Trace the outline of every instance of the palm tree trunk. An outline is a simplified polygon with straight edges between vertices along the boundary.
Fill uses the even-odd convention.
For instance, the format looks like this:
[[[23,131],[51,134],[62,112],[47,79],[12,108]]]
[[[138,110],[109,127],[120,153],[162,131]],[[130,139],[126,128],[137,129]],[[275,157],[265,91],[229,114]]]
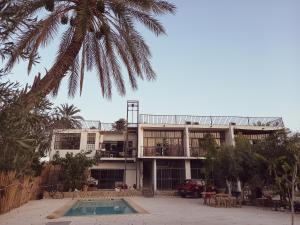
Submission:
[[[48,95],[59,83],[67,73],[74,60],[77,56],[80,51],[84,38],[84,34],[76,35],[76,30],[75,32],[69,46],[66,50],[49,71],[42,79],[37,78],[33,84],[31,89],[21,97],[21,102],[23,105],[27,105],[28,109],[33,108],[40,100],[42,98]]]

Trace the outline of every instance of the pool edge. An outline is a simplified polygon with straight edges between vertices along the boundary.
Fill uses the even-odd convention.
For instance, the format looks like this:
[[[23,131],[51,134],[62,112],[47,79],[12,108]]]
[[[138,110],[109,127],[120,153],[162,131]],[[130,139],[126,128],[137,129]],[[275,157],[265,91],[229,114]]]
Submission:
[[[74,204],[78,202],[78,199],[73,199],[71,200],[63,205],[63,206],[58,209],[54,211],[45,218],[49,219],[56,219],[60,217],[64,216],[64,215]]]
[[[149,214],[149,212],[136,203],[131,199],[127,198],[122,198],[124,201],[128,203],[128,205],[132,207],[137,213],[138,214]]]

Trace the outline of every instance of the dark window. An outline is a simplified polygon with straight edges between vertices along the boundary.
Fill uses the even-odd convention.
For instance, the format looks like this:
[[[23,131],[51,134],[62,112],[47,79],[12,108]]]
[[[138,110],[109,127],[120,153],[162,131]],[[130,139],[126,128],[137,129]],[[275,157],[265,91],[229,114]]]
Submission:
[[[205,179],[205,174],[204,161],[202,160],[191,160],[190,165],[191,163],[191,178],[194,179]]]
[[[81,135],[80,133],[57,133],[59,134],[55,134],[55,138],[54,149],[65,150],[78,150],[80,149],[80,145]]]
[[[161,155],[162,156],[182,156],[184,155],[183,146],[183,132],[181,131],[145,131],[144,134],[144,155],[147,156]]]
[[[104,169],[92,169],[91,172],[91,176],[96,179],[98,180],[98,188],[101,189],[114,189],[118,184],[122,184],[123,182],[124,170],[120,169],[110,169],[112,170]]]
[[[157,189],[160,190],[172,190],[176,189],[177,185],[184,182],[185,178],[185,170],[184,161],[173,161],[175,160],[170,161],[164,160],[157,160]]]

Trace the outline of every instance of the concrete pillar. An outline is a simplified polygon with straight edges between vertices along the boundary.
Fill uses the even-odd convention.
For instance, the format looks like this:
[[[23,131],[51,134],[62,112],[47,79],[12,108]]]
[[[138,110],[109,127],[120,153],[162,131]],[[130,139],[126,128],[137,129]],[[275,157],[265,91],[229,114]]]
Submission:
[[[50,150],[49,155],[50,160],[52,160],[54,155],[55,155],[56,151],[54,147],[55,147],[55,136],[58,135],[60,135],[54,132],[53,136],[52,137]]]
[[[143,161],[141,160],[142,161],[137,161],[138,165],[138,184],[137,188],[140,189],[144,188],[143,187]]]
[[[185,153],[187,157],[190,157],[191,153],[190,155],[190,151],[189,136],[189,131],[188,127],[185,127],[184,134],[184,147]]]
[[[185,178],[187,179],[191,179],[191,167],[190,160],[185,160]]]
[[[143,129],[139,124],[138,131],[138,142],[137,146],[138,152],[138,157],[142,157],[143,155]]]
[[[87,132],[83,132],[81,133],[80,146],[80,150],[81,150],[85,151],[87,146]]]
[[[96,152],[98,150],[100,150],[100,144],[99,146],[100,140],[100,135],[101,137],[100,132],[96,132],[95,143],[95,148]]]
[[[154,159],[153,162],[153,170],[152,174],[153,180],[153,188],[155,192],[157,189],[157,172],[156,159]]]
[[[225,143],[228,145],[235,146],[235,142],[234,129],[234,125],[230,124],[228,129],[225,133]]]

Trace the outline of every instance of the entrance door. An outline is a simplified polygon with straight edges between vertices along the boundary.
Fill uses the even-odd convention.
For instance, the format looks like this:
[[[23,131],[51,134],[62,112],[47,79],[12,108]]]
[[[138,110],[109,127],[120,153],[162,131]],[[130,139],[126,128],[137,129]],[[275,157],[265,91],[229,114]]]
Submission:
[[[150,160],[147,160],[143,161],[143,187],[146,188],[152,188],[153,184],[152,179],[153,181],[153,162]]]

